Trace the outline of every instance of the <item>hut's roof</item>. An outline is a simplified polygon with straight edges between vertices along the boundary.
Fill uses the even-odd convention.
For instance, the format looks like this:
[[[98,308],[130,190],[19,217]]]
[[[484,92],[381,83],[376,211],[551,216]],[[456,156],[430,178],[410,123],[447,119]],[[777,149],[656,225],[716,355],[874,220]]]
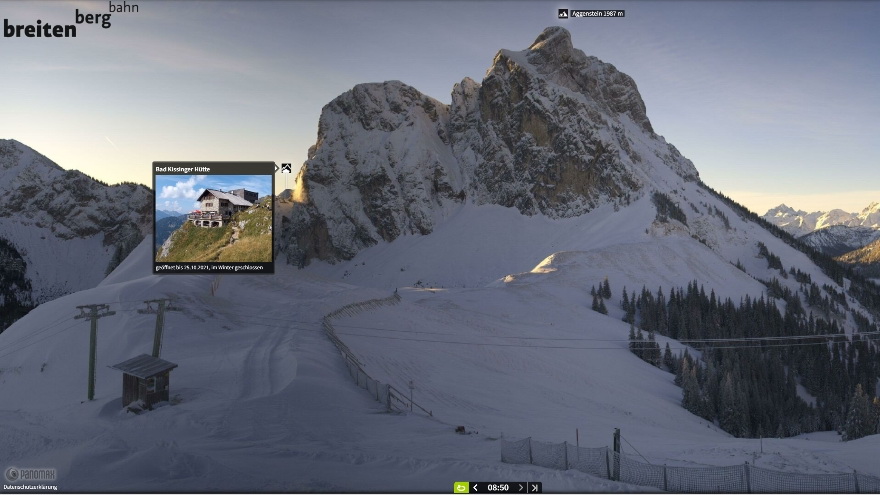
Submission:
[[[177,367],[177,364],[146,354],[141,355],[109,367],[143,379],[151,377],[172,369]]]
[[[205,191],[199,196],[198,200],[201,201],[203,197],[210,194],[219,199],[224,199],[230,201],[234,205],[246,206],[250,207],[254,204],[240,197],[233,194],[223,192],[218,190],[210,189],[205,189]]]

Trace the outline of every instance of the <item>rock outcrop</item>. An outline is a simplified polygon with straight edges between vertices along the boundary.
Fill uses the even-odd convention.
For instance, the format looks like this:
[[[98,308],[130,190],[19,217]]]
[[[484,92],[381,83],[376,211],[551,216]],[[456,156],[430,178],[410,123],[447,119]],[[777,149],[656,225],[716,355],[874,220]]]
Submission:
[[[526,51],[499,51],[481,84],[467,78],[453,87],[450,105],[446,105],[399,81],[359,85],[326,104],[319,122],[318,137],[295,183],[292,214],[284,220],[279,249],[287,253],[288,262],[303,266],[313,259],[332,261],[349,259],[366,247],[404,235],[430,234],[447,209],[463,201],[516,208],[523,214],[563,218],[581,215],[605,203],[626,204],[656,177],[670,172],[690,181],[699,179],[694,165],[654,132],[634,80],[614,67],[573,47],[569,32],[559,26],[546,29]]]

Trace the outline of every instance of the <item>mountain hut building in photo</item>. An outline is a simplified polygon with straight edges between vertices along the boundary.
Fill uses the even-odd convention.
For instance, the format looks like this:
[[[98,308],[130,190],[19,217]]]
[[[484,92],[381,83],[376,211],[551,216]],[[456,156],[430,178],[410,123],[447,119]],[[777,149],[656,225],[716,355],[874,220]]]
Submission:
[[[201,227],[221,227],[232,218],[233,213],[245,210],[253,205],[258,199],[258,193],[241,188],[227,192],[211,189],[205,189],[198,199],[201,209],[187,215],[188,220]]]

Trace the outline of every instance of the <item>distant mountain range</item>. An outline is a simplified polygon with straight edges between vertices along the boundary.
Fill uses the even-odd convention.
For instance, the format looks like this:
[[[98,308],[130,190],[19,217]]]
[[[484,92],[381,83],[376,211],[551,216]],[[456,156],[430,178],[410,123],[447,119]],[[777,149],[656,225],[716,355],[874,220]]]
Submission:
[[[186,213],[168,210],[156,210],[155,217],[157,221],[169,217],[178,217],[182,215],[186,215]]]
[[[868,227],[874,229],[880,229],[880,203],[874,202],[858,213],[847,212],[841,209],[834,209],[826,212],[816,211],[811,213],[801,210],[796,210],[784,204],[778,206],[767,211],[762,217],[797,237],[801,237],[812,232],[829,226],[840,225],[851,227]]]
[[[853,266],[864,275],[876,278],[880,277],[880,246],[877,241],[880,240],[880,203],[874,202],[858,213],[852,213],[839,209],[834,209],[827,212],[818,211],[810,213],[792,208],[783,204],[769,210],[763,218],[792,234],[806,244],[845,263]]]

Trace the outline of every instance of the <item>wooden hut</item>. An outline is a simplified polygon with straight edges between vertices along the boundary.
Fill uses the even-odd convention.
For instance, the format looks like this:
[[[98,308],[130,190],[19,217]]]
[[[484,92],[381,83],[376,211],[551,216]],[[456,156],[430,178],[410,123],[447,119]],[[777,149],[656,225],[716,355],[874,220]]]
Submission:
[[[136,357],[109,367],[123,372],[123,387],[122,406],[126,407],[133,402],[140,401],[144,408],[150,409],[156,403],[169,400],[169,383],[170,371],[179,365],[147,354],[143,354]]]

